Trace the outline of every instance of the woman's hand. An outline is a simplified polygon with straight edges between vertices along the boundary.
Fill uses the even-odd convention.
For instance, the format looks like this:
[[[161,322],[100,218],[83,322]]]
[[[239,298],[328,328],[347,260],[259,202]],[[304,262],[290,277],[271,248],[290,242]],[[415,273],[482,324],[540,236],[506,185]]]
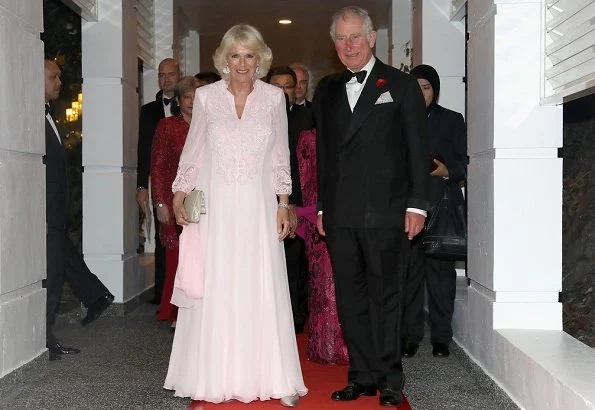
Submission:
[[[163,203],[161,207],[157,206],[157,217],[158,221],[165,224],[169,224],[171,223],[170,218],[170,213],[168,207],[164,204]]]
[[[283,241],[288,235],[290,231],[290,225],[289,212],[288,208],[278,207],[277,214],[277,231],[279,235],[279,241]]]
[[[173,203],[173,210],[176,221],[176,223],[182,226],[188,225],[187,215],[184,206],[184,200],[187,194],[182,191],[178,191],[174,194]]]
[[[290,228],[289,237],[291,238],[295,238],[296,234],[295,233],[296,227],[297,229],[298,222],[295,205],[289,205],[289,214]]]
[[[449,174],[448,169],[444,163],[436,159],[433,159],[433,162],[438,166],[435,170],[430,173],[431,176],[436,176],[446,178],[448,178]]]

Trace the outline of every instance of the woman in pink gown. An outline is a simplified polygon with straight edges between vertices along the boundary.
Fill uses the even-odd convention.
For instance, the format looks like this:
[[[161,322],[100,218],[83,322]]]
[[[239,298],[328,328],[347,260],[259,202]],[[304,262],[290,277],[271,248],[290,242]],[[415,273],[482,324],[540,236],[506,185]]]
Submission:
[[[307,390],[303,382],[294,330],[282,240],[290,231],[287,203],[291,188],[285,99],[281,90],[257,79],[266,75],[273,56],[257,30],[247,25],[237,25],[228,30],[213,58],[224,80],[196,89],[192,121],[172,189],[174,193],[173,205],[177,223],[185,226],[180,237],[180,252],[172,302],[179,307],[177,326],[164,388],[175,390],[175,395],[215,403],[231,400],[245,401],[279,399],[284,406],[295,406]],[[206,197],[206,212],[197,223],[188,223],[182,200],[193,189],[202,190]]]
[[[299,219],[297,233],[304,238],[306,245],[306,256],[308,260],[309,275],[309,313],[307,355],[309,360],[324,364],[349,364],[348,351],[343,336],[337,313],[333,273],[326,243],[319,235],[316,228],[317,183],[316,160],[316,130],[312,129],[301,133],[296,150],[299,168],[300,181],[302,190],[303,208],[298,209]]]

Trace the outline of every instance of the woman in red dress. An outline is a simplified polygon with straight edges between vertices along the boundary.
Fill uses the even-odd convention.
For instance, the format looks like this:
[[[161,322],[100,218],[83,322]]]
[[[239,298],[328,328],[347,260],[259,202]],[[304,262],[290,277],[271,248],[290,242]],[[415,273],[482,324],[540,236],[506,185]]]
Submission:
[[[195,77],[188,76],[181,79],[175,87],[175,100],[179,103],[171,108],[172,116],[163,119],[159,122],[153,139],[151,157],[151,175],[152,197],[154,206],[157,210],[157,217],[160,224],[160,239],[166,250],[166,276],[157,320],[166,320],[171,322],[174,329],[178,308],[170,303],[174,285],[175,276],[178,264],[178,238],[182,228],[176,224],[172,204],[173,197],[172,185],[176,175],[180,156],[185,143],[192,116],[192,111],[195,91],[199,84]]]

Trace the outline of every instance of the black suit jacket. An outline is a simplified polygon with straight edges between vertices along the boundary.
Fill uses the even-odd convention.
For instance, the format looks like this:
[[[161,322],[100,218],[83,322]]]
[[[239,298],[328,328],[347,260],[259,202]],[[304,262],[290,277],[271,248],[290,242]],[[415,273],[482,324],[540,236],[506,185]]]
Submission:
[[[45,127],[45,139],[46,153],[43,158],[46,168],[46,221],[48,228],[65,229],[68,217],[68,195],[67,160],[65,149],[59,141],[49,121],[46,116]]]
[[[466,179],[467,156],[466,151],[467,144],[466,139],[466,126],[463,117],[460,113],[447,109],[439,105],[432,105],[428,111],[428,123],[429,145],[430,154],[432,158],[439,155],[443,160],[449,171],[449,181],[453,183],[460,183]],[[437,203],[443,194],[444,182],[441,177],[430,177],[430,186],[429,193],[432,204]]]
[[[352,114],[349,106],[343,74],[329,75],[319,82],[314,98],[313,107],[317,131],[318,192],[318,210],[324,211],[324,228],[388,228],[403,227],[406,208],[411,207],[426,210],[430,207],[427,194],[428,180],[428,158],[426,109],[419,85],[413,77],[376,60]],[[393,102],[375,104],[379,97],[388,91]]]
[[[297,145],[299,141],[299,136],[301,132],[314,128],[311,109],[304,106],[300,106],[294,105],[292,109],[288,113],[288,135],[290,154],[290,161],[292,185],[292,194],[290,195],[289,202],[295,205],[302,206],[303,204],[300,178],[299,173],[299,167],[297,157]]]
[[[165,117],[163,106],[163,100],[160,98],[155,101],[146,104],[141,107],[139,122],[139,133],[137,153],[137,187],[141,187],[148,188],[148,181],[150,173],[151,150],[153,137],[159,120]]]

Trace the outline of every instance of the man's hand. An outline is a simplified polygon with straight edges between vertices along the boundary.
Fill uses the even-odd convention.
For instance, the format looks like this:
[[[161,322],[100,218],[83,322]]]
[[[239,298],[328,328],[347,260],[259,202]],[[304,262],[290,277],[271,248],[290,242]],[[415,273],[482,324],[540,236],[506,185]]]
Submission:
[[[411,240],[422,231],[425,222],[425,218],[423,215],[413,212],[408,211],[405,215],[405,231],[408,235],[408,239]]]
[[[321,214],[317,216],[317,220],[316,224],[318,232],[321,236],[325,236],[325,231],[323,225],[323,215]]]
[[[161,207],[156,206],[157,212],[157,218],[159,222],[166,224],[170,224],[170,213],[168,208],[165,204]]]
[[[449,174],[448,169],[444,163],[436,159],[433,159],[433,162],[438,166],[435,170],[430,173],[431,176],[436,176],[446,178],[450,177],[449,176]]]
[[[137,203],[141,209],[145,210],[145,205],[148,201],[149,196],[148,194],[148,190],[144,188],[140,189],[137,189],[136,198]]]

